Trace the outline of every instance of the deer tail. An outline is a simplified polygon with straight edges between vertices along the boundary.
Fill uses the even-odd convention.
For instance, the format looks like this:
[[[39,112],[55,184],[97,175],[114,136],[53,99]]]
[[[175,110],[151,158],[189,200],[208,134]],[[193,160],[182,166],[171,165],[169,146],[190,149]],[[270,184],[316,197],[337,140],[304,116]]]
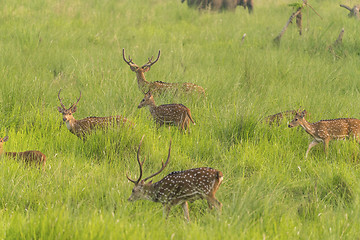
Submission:
[[[189,109],[187,109],[187,115],[193,124],[195,125],[195,123],[193,119],[192,118],[191,113]]]

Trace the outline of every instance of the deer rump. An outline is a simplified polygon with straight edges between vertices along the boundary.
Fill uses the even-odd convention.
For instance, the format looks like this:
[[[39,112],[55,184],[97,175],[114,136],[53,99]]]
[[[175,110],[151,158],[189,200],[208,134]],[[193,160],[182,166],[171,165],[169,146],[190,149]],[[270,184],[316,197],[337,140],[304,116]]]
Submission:
[[[186,201],[192,202],[198,199],[206,199],[206,196],[214,194],[219,187],[221,183],[223,178],[223,174],[219,171],[208,167],[199,168],[191,169],[183,171],[178,171],[170,173],[161,180],[153,185],[156,193],[157,193],[154,199],[155,202],[160,202],[164,204],[178,205]]]

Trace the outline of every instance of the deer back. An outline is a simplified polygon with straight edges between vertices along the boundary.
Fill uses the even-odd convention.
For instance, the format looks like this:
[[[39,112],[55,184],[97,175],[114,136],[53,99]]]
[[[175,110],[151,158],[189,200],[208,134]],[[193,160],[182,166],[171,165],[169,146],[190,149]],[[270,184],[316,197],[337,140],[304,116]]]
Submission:
[[[351,118],[338,118],[340,119],[322,120],[311,124],[314,129],[316,137],[317,136],[318,136],[323,139],[329,137],[333,139],[340,139],[351,136],[360,136],[360,121],[359,119]]]
[[[18,158],[24,161],[28,164],[35,164],[45,166],[46,160],[46,156],[42,152],[33,150],[34,151],[16,152],[6,152],[5,155],[14,158]]]
[[[115,126],[123,124],[130,123],[130,125],[134,125],[132,123],[128,121],[128,119],[122,116],[118,115],[119,116],[99,117],[88,117],[80,120],[76,120],[73,126],[69,129],[71,132],[79,137],[83,137],[87,134],[91,133],[91,131],[96,129],[97,128],[104,129],[108,127]]]
[[[190,109],[189,109],[185,106],[181,104],[164,104],[166,105],[161,105],[150,111],[152,115],[156,121],[157,122],[161,124],[173,124],[177,125],[183,129],[188,127],[189,121],[189,120],[193,122],[195,124],[191,116],[191,114]]]
[[[206,167],[201,168],[197,168],[183,171],[178,171],[170,173],[161,180],[153,184],[154,192],[155,192],[153,200],[161,202],[165,204],[168,203],[178,204],[182,201],[193,201],[197,199],[201,199],[208,195],[209,196],[213,196],[218,189],[223,179],[223,175],[221,171]]]
[[[156,81],[154,82],[150,82],[148,85],[149,89],[148,90],[152,92],[153,95],[160,95],[166,92],[182,93],[186,93],[197,92],[200,94],[205,95],[205,91],[202,87],[192,83],[168,83],[160,81]]]

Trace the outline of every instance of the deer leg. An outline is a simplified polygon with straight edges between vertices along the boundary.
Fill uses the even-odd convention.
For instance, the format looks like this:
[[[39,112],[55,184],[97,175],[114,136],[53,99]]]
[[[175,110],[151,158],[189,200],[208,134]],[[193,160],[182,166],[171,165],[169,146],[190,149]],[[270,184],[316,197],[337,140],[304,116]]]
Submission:
[[[207,196],[207,198],[206,198],[210,209],[212,209],[212,206],[215,206],[221,214],[222,204],[214,197],[216,196]]]
[[[190,222],[189,214],[189,210],[188,203],[186,200],[183,204],[182,202],[182,207],[184,212],[184,216],[187,221]]]
[[[164,209],[163,207],[163,217],[164,215],[167,220],[168,217],[170,212],[171,206],[172,205],[163,205]]]
[[[328,155],[328,149],[330,138],[326,138],[324,141],[324,151],[326,155],[327,158]]]
[[[317,145],[318,143],[319,145],[319,142],[315,140],[313,140],[309,145],[307,151],[306,150],[306,155],[305,157],[306,159],[311,148]]]

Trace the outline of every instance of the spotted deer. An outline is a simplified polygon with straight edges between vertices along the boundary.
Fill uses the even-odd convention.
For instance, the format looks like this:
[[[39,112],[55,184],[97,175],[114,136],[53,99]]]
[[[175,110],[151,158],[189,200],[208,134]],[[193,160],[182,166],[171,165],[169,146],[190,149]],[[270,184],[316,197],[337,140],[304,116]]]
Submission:
[[[306,158],[311,148],[315,146],[321,142],[323,142],[324,146],[324,151],[327,156],[327,151],[330,140],[337,139],[344,139],[350,137],[354,137],[358,142],[360,139],[360,120],[352,118],[343,118],[327,120],[321,120],[317,122],[313,123],[309,123],[305,118],[306,110],[296,113],[295,118],[289,123],[288,127],[291,128],[301,125],[300,126],[315,139],[310,143],[306,152]]]
[[[77,109],[77,105],[81,98],[81,90],[80,93],[80,97],[78,98],[76,103],[72,104],[70,108],[66,108],[60,97],[61,88],[58,94],[58,98],[62,107],[58,107],[58,111],[63,114],[63,121],[66,125],[69,131],[81,139],[86,140],[86,136],[96,129],[100,128],[104,130],[108,127],[114,125],[124,125],[128,123],[133,126],[133,124],[126,118],[120,115],[115,116],[103,117],[88,117],[83,119],[77,120],[74,118],[73,113],[75,113]]]
[[[5,138],[0,138],[0,156],[4,156],[2,155],[8,156],[12,158],[19,159],[23,160],[26,164],[35,164],[44,169],[45,171],[46,157],[42,152],[33,150],[29,151],[21,152],[4,152],[3,147],[3,143],[8,141],[9,137],[7,136],[3,137]]]
[[[181,130],[185,130],[188,128],[190,121],[195,125],[194,119],[193,121],[190,110],[185,106],[181,104],[167,104],[156,106],[152,93],[150,91],[145,94],[143,99],[138,106],[139,109],[143,107],[148,106],[151,114],[154,119],[159,126],[161,126],[164,124],[173,124],[178,126]]]
[[[128,61],[125,56],[125,51],[123,48],[123,60],[129,65],[131,70],[136,73],[137,81],[139,89],[145,94],[146,92],[151,91],[155,95],[161,95],[167,92],[172,92],[176,94],[181,93],[191,93],[196,92],[202,95],[205,95],[205,91],[202,87],[192,83],[168,83],[160,81],[148,82],[145,77],[145,72],[149,71],[152,65],[153,65],[159,60],[160,54],[160,49],[157,57],[153,62],[153,56],[149,58],[147,63],[140,67],[135,64],[129,56]]]
[[[278,127],[282,121],[282,120],[286,119],[290,119],[289,120],[294,118],[296,114],[297,113],[301,111],[301,109],[297,110],[290,110],[281,112],[265,117],[262,121],[270,125],[271,126],[274,124],[276,124]],[[304,112],[305,116],[308,115],[310,115],[305,109]]]
[[[215,194],[224,178],[222,172],[208,167],[197,168],[181,171],[172,172],[156,183],[152,183],[152,181],[146,182],[148,180],[161,173],[169,163],[171,147],[171,140],[169,148],[168,155],[165,165],[162,161],[162,166],[160,170],[142,180],[142,170],[145,159],[141,162],[139,157],[141,145],[144,136],[140,142],[137,154],[137,159],[140,169],[140,175],[137,180],[133,180],[126,174],[128,180],[135,184],[131,195],[127,201],[146,200],[163,203],[164,214],[167,218],[172,207],[176,205],[182,205],[185,217],[187,221],[190,221],[188,203],[200,199],[206,199],[209,207],[211,210],[215,206],[221,213],[222,204],[215,198]]]

